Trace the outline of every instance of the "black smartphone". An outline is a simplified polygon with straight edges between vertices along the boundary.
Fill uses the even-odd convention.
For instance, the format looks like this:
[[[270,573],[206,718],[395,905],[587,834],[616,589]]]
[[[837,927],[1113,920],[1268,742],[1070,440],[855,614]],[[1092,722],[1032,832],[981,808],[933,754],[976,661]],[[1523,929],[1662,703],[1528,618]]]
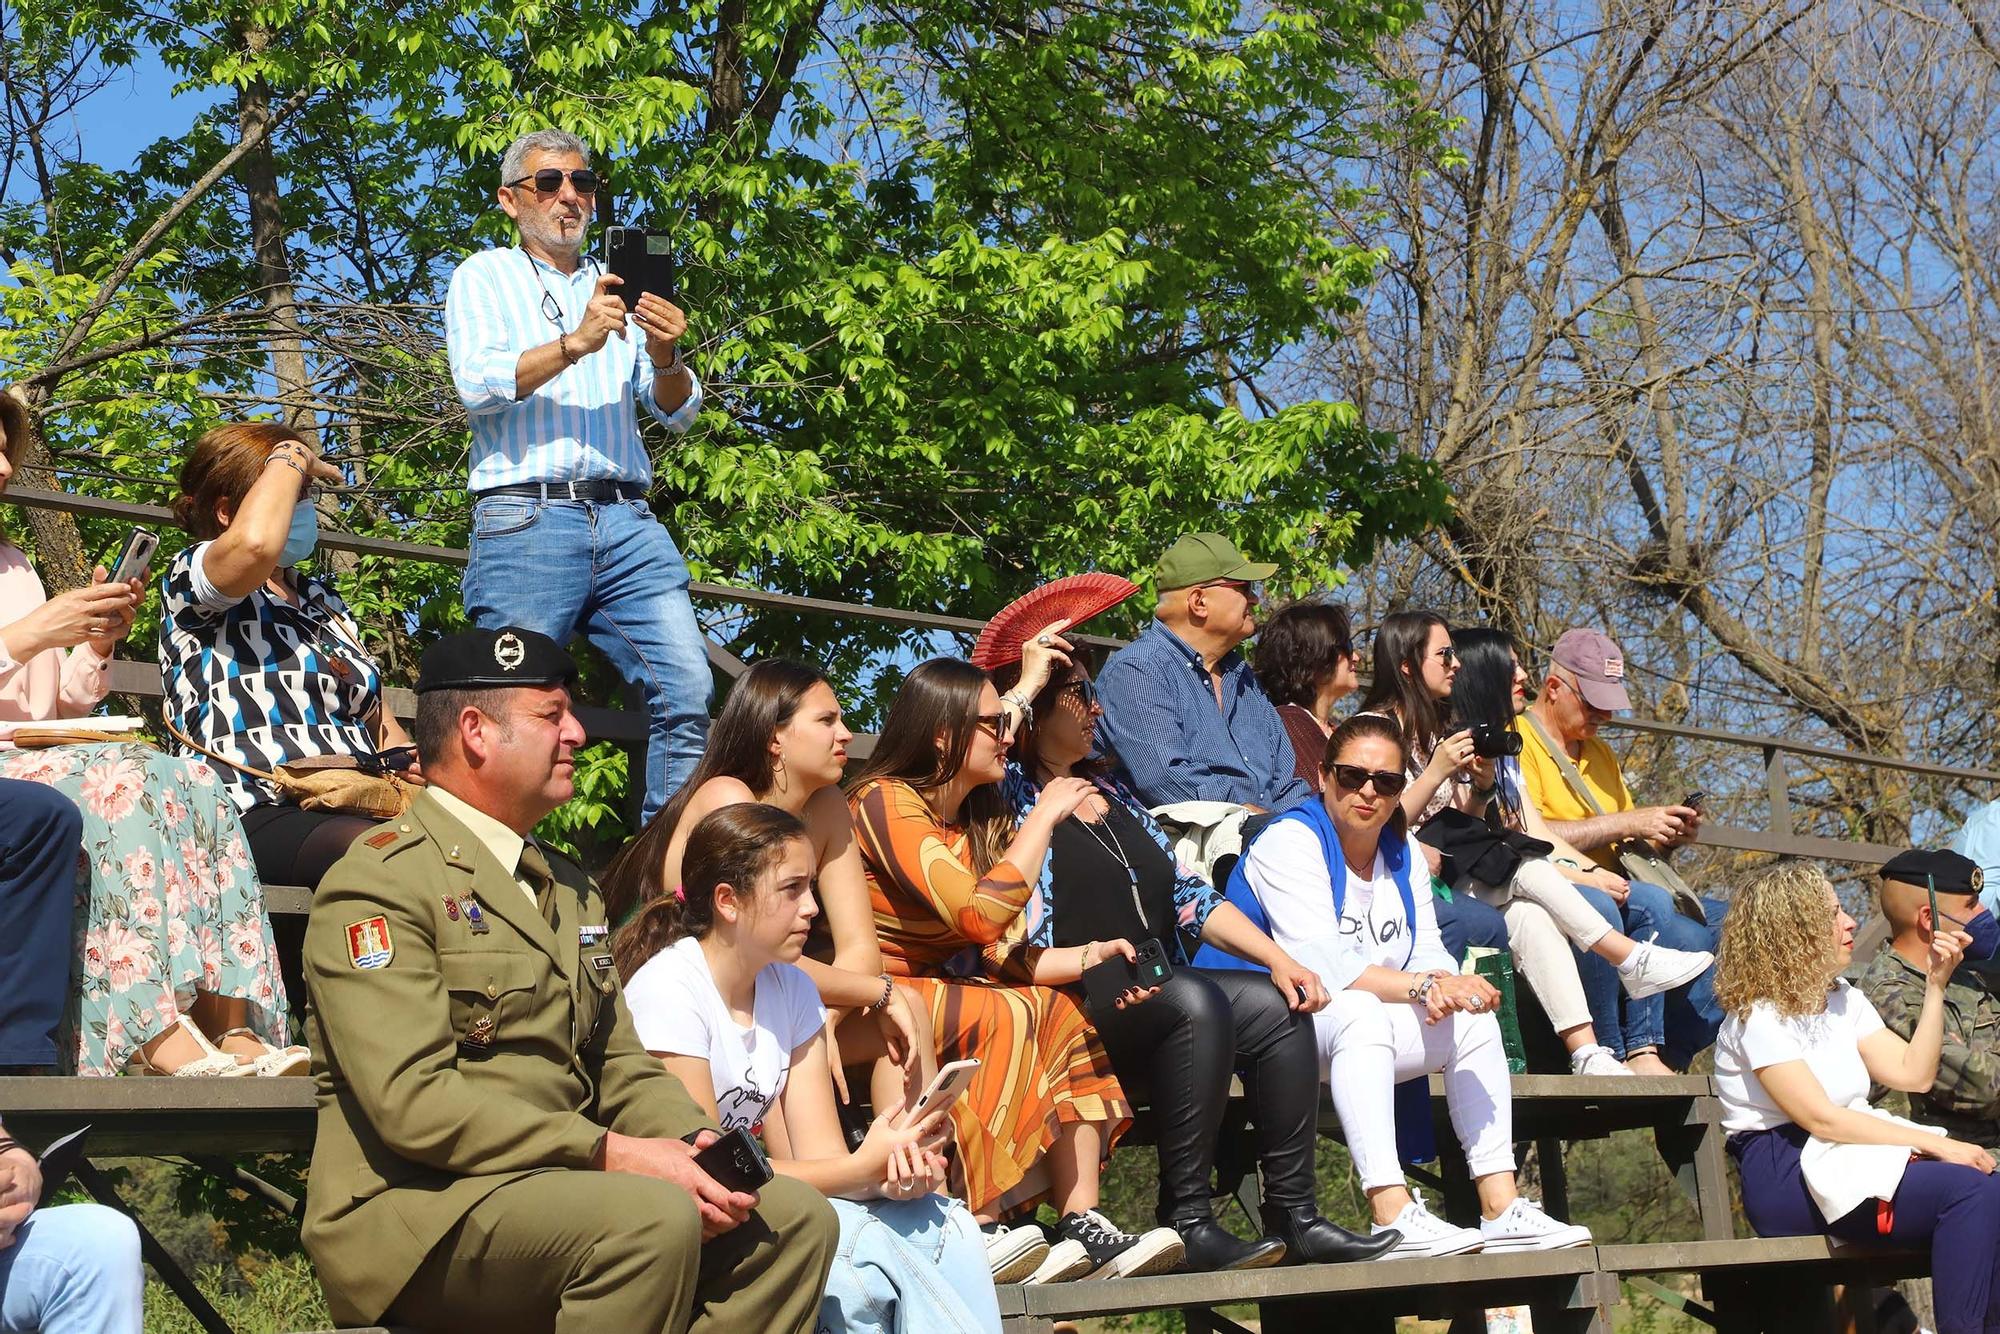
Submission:
[[[1083,971],[1081,976],[1090,1008],[1103,1011],[1115,1010],[1118,999],[1131,988],[1147,989],[1160,986],[1172,976],[1172,967],[1160,942],[1150,938],[1135,943],[1136,960],[1128,960],[1122,955],[1116,955]]]
[[[135,526],[128,535],[117,556],[108,566],[110,583],[120,583],[144,577],[159,544],[158,535],[142,526]]]
[[[36,1208],[48,1207],[83,1157],[85,1138],[92,1127],[86,1125],[63,1136],[47,1146],[39,1157],[38,1163],[42,1177],[42,1186]]]
[[[376,763],[384,769],[395,772],[406,770],[417,759],[417,748],[413,745],[402,745],[377,752],[374,758]]]
[[[629,311],[635,308],[642,295],[649,292],[671,301],[676,296],[676,273],[671,234],[663,230],[624,226],[609,226],[604,229],[603,260],[606,270],[623,280],[614,290]]]
[[[1692,790],[1685,795],[1681,804],[1699,811],[1705,799],[1705,790]]]
[[[773,1178],[774,1172],[762,1148],[746,1129],[739,1127],[725,1133],[708,1147],[697,1152],[693,1160],[705,1173],[727,1189],[745,1193],[754,1193]]]

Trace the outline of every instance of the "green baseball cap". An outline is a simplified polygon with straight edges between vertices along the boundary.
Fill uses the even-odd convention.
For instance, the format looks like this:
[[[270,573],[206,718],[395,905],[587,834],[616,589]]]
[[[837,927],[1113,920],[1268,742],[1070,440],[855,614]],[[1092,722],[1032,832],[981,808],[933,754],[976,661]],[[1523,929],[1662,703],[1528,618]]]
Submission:
[[[1250,561],[1225,535],[1209,532],[1182,534],[1163,554],[1154,568],[1153,577],[1156,589],[1163,592],[1224,579],[1233,579],[1254,582],[1270,578],[1280,568],[1274,564]]]

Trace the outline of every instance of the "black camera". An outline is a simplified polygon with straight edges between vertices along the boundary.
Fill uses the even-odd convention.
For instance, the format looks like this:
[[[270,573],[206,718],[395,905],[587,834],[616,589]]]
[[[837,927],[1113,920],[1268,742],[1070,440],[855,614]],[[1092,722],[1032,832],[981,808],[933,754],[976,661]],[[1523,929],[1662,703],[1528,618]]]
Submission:
[[[1508,726],[1491,722],[1479,722],[1471,725],[1470,730],[1475,755],[1486,758],[1517,757],[1523,749],[1523,740],[1520,734]]]

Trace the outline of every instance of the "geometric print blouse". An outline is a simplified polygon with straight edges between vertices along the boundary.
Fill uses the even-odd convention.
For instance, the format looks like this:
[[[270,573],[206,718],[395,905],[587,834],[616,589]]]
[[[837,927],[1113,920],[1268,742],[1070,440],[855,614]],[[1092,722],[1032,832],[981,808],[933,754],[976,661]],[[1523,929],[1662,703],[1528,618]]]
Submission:
[[[361,644],[358,630],[330,581],[291,571],[300,599],[297,606],[271,596],[262,585],[235,603],[216,593],[197,572],[206,541],[178,552],[162,578],[163,619],[159,642],[165,707],[177,728],[222,758],[262,769],[315,756],[338,755],[372,758],[376,751],[370,721],[381,704],[381,674]],[[282,800],[273,785],[221,764],[213,765],[241,811]]]

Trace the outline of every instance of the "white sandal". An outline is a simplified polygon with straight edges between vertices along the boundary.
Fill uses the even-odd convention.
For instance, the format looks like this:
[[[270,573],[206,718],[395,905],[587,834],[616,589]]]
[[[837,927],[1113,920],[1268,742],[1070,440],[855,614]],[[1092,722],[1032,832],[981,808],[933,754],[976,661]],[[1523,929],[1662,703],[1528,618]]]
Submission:
[[[171,1071],[158,1068],[140,1051],[134,1051],[125,1068],[125,1073],[144,1076],[235,1078],[256,1074],[254,1067],[239,1064],[233,1056],[218,1050],[200,1030],[183,1015],[166,1032],[178,1026],[202,1049],[203,1055],[183,1063]]]
[[[276,1077],[305,1075],[310,1073],[310,1052],[306,1046],[294,1045],[281,1048],[273,1046],[247,1027],[239,1027],[225,1032],[220,1038],[243,1037],[255,1042],[263,1048],[263,1054],[253,1059],[252,1064],[243,1069],[261,1077]]]

